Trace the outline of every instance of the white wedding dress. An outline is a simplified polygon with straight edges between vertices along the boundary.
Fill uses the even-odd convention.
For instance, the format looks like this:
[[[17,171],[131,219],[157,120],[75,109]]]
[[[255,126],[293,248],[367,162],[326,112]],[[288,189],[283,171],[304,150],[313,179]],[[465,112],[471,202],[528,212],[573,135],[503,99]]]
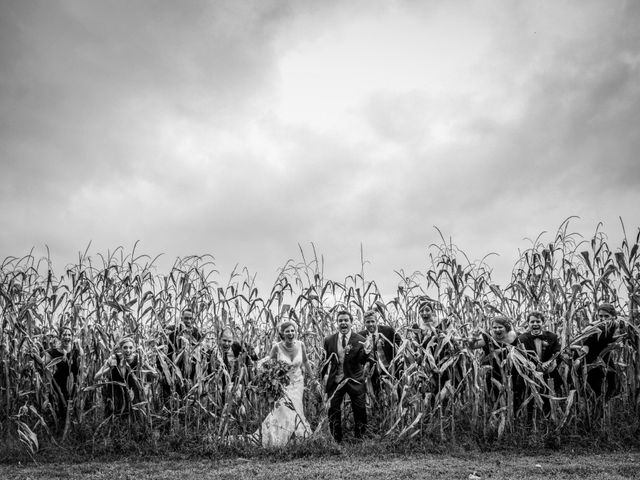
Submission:
[[[287,445],[293,437],[304,438],[310,435],[311,431],[303,411],[303,402],[304,380],[301,366],[303,358],[301,342],[296,340],[295,345],[297,352],[292,362],[280,343],[277,344],[277,359],[293,365],[288,374],[291,382],[285,389],[285,396],[276,402],[274,408],[265,419],[261,426],[262,446],[267,447],[282,447]]]

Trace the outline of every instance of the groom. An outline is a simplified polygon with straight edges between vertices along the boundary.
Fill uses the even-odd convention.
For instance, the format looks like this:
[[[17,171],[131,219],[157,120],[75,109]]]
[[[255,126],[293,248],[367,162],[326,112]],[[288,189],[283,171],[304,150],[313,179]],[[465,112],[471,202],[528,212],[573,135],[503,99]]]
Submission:
[[[348,311],[340,311],[337,315],[338,332],[324,339],[324,355],[321,365],[320,373],[321,379],[328,373],[325,389],[330,401],[328,415],[331,434],[339,444],[342,440],[342,434],[341,407],[345,394],[349,395],[354,418],[354,436],[361,439],[366,430],[367,419],[366,408],[366,387],[363,366],[369,358],[372,348],[371,342],[367,342],[365,338],[352,331],[353,317]]]

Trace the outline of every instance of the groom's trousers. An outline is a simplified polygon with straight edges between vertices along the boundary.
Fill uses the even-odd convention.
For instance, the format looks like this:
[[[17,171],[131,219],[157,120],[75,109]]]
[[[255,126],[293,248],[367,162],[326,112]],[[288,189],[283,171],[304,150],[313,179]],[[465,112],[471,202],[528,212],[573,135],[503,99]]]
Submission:
[[[345,395],[349,396],[354,419],[354,434],[355,438],[362,438],[366,431],[367,422],[366,403],[366,387],[362,384],[358,384],[352,381],[349,381],[334,393],[331,399],[328,414],[330,430],[333,437],[339,444],[342,440],[343,435],[342,424],[342,403]]]

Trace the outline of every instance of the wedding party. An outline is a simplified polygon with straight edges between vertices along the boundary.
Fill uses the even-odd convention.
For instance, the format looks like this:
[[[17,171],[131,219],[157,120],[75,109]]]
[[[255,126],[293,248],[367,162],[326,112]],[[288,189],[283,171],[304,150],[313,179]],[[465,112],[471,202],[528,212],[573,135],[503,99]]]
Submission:
[[[503,479],[636,478],[640,457],[640,139],[640,2],[625,0],[350,0],[317,2],[301,0],[0,0],[0,479],[259,479],[307,478],[356,479],[434,478]]]

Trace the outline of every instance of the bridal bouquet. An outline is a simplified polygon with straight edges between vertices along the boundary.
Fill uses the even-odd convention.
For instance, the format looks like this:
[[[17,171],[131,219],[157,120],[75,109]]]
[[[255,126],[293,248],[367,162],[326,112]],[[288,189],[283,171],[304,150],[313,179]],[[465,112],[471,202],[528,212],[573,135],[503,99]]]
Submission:
[[[285,388],[290,384],[290,378],[288,374],[293,365],[280,360],[269,359],[263,363],[257,375],[254,380],[255,391],[260,394],[265,395],[270,402],[275,402],[284,396]]]

